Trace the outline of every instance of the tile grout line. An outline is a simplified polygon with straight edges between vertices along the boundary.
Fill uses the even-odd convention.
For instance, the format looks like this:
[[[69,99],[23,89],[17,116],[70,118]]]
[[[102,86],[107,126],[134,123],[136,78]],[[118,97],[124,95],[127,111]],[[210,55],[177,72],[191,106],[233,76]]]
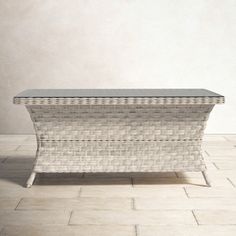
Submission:
[[[1,163],[5,163],[9,157],[8,156],[4,158]]]
[[[222,137],[227,141],[229,142],[228,138],[223,135]]]
[[[206,156],[210,157],[210,155],[205,149],[204,152],[208,155]]]
[[[73,209],[70,213],[69,220],[68,221],[68,225],[67,223],[68,227],[70,225],[70,221],[73,213]]]
[[[134,187],[134,182],[133,177],[130,177],[131,181],[131,186]]]
[[[189,197],[189,196],[185,187],[183,187],[183,189],[187,197],[188,199]]]
[[[193,216],[198,226],[200,225],[194,212],[194,210],[191,210]]]
[[[131,205],[131,209],[136,210],[135,201],[135,199],[134,198],[130,198],[132,199]]]
[[[0,236],[3,236],[4,228],[6,226],[3,226],[1,230],[0,228]]]
[[[233,143],[231,142],[235,142],[229,139],[223,135],[222,137],[228,142]],[[235,135],[234,133],[233,135]]]
[[[212,163],[218,171],[219,170],[221,169],[215,164],[217,163],[213,162]]]
[[[134,225],[135,235],[136,236],[138,236],[139,235],[138,230],[138,225]]]
[[[230,178],[226,177],[226,178],[235,189],[236,186],[235,185]]]
[[[78,194],[79,199],[80,198],[82,193],[82,187],[80,187]]]
[[[18,151],[22,145],[20,145],[13,151]]]
[[[20,199],[14,210],[17,211],[19,209],[17,209],[19,205],[23,198],[20,198]]]

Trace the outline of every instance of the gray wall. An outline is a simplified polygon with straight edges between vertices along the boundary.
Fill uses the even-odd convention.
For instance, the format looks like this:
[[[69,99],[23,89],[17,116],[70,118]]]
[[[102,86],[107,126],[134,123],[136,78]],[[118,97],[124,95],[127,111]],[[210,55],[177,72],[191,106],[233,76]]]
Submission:
[[[24,89],[33,88],[173,88],[206,88],[221,93],[226,96],[227,105],[220,105],[215,108],[210,117],[207,133],[236,133],[236,36],[236,0],[230,0],[114,0],[19,0],[0,0],[0,133],[31,133],[33,129],[28,114],[23,106],[12,105],[12,97]]]

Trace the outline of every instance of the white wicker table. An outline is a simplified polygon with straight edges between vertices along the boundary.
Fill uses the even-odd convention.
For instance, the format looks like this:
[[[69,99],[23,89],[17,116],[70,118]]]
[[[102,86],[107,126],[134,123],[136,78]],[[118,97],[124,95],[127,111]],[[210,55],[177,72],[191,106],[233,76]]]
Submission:
[[[27,182],[27,187],[31,186],[35,178],[36,173],[48,172],[52,173],[91,172],[164,172],[201,171],[209,187],[210,183],[206,175],[206,167],[201,152],[201,145],[204,129],[209,115],[215,104],[224,103],[224,97],[220,95],[204,89],[88,89],[40,90],[27,90],[14,97],[14,103],[25,105],[31,117],[36,132],[37,142],[36,160],[31,174]]]

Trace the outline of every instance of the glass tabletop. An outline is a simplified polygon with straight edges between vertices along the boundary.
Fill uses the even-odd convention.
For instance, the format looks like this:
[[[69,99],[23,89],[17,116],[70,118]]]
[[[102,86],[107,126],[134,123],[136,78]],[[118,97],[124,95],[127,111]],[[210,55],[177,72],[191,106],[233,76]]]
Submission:
[[[15,96],[15,98],[67,98],[86,97],[224,97],[221,95],[205,89],[30,89],[22,92]]]

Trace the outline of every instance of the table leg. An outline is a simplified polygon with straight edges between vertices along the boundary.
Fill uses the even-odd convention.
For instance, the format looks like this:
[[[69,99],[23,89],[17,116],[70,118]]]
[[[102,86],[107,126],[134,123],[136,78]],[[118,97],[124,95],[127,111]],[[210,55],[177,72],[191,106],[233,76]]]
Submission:
[[[202,171],[202,174],[205,180],[207,186],[210,187],[211,187],[210,181],[208,176],[206,172],[207,171]]]
[[[36,176],[36,172],[33,171],[27,181],[26,186],[28,188],[30,188],[32,185]]]

